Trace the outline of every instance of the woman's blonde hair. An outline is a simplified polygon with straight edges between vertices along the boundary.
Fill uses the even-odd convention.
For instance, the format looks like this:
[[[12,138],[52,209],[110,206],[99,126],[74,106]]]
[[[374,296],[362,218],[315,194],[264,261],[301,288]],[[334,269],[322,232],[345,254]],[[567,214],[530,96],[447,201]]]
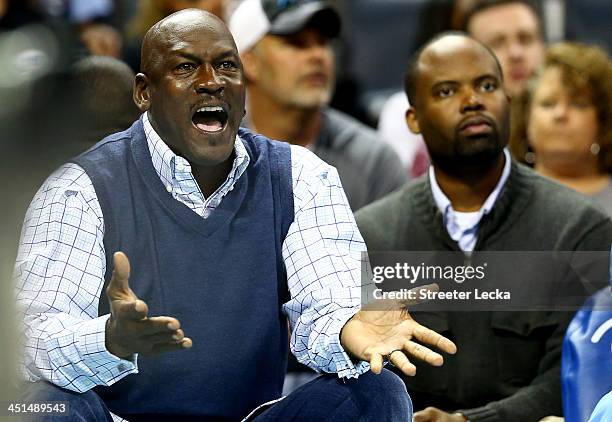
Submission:
[[[543,65],[534,79],[530,81],[527,98],[527,112],[530,112],[532,99],[539,80],[539,76],[548,68],[555,67],[560,69],[562,76],[562,82],[572,96],[587,94],[595,107],[597,112],[599,138],[597,140],[600,147],[599,158],[601,171],[612,173],[612,63],[606,51],[596,46],[570,42],[561,42],[552,45],[547,48]]]

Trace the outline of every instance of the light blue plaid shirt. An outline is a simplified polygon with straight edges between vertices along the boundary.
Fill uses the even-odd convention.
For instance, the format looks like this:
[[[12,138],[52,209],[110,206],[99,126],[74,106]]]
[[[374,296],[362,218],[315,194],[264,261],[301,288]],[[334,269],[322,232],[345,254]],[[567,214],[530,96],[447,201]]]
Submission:
[[[83,393],[97,385],[111,385],[129,374],[138,372],[137,360],[123,360],[109,353],[105,347],[105,325],[109,315],[98,316],[98,307],[106,269],[104,243],[104,218],[93,186],[84,169],[71,162],[62,166],[50,176],[36,194],[25,217],[15,269],[18,305],[25,322],[24,350],[21,370],[28,381],[44,379],[62,387]],[[339,334],[346,321],[359,309],[361,296],[360,273],[361,253],[366,249],[343,190],[336,170],[302,147],[291,145],[291,152],[295,218],[283,243],[282,252],[287,272],[291,299],[282,306],[292,326],[290,346],[298,360],[318,371],[337,373],[341,377],[356,377],[370,368],[366,362],[354,364],[340,345]],[[188,162],[173,153],[153,129],[145,113],[142,117],[153,165],[170,195],[204,218],[216,208],[249,165],[249,156],[238,136],[235,143],[235,160],[227,179],[210,198],[205,198],[195,180]]]

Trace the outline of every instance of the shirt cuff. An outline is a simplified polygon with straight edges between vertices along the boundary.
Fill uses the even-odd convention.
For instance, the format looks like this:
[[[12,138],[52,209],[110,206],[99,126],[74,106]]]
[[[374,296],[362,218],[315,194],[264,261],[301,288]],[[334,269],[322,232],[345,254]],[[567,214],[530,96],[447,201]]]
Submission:
[[[370,369],[369,363],[364,361],[360,361],[356,363],[350,358],[342,346],[340,339],[340,333],[342,329],[347,322],[359,309],[344,309],[342,314],[335,317],[328,330],[330,336],[329,349],[331,354],[333,365],[339,378],[356,378]]]
[[[104,316],[85,321],[79,328],[77,332],[77,349],[84,362],[90,369],[93,373],[96,379],[91,381],[96,385],[111,385],[127,375],[134,373],[138,373],[137,358],[137,354],[134,354],[129,360],[120,358],[110,353],[106,348],[105,344],[106,324],[110,315],[104,315]]]

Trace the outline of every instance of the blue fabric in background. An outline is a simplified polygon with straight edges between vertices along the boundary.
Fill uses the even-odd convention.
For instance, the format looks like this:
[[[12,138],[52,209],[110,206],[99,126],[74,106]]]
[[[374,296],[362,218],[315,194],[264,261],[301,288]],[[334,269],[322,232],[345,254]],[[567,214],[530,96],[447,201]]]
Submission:
[[[567,422],[587,421],[600,399],[612,390],[612,286],[600,291],[588,300],[584,306],[575,316],[569,326],[564,340],[561,371],[564,415]]]

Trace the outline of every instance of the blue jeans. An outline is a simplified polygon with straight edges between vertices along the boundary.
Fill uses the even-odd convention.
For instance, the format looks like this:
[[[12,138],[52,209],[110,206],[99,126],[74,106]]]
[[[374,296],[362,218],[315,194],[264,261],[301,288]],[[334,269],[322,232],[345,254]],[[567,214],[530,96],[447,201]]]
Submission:
[[[334,375],[322,375],[299,388],[284,399],[268,408],[251,420],[258,422],[287,421],[318,421],[349,422],[362,421],[367,422],[412,421],[412,404],[402,380],[390,371],[385,369],[378,375],[368,372],[355,379],[340,380]],[[63,389],[45,382],[38,382],[29,386],[23,398],[24,402],[47,401],[62,401],[69,402],[70,415],[66,418],[54,418],[50,416],[33,418],[32,421],[79,421],[112,422],[110,412],[98,395],[92,390],[85,393],[78,393]],[[181,420],[180,414],[172,419]]]

